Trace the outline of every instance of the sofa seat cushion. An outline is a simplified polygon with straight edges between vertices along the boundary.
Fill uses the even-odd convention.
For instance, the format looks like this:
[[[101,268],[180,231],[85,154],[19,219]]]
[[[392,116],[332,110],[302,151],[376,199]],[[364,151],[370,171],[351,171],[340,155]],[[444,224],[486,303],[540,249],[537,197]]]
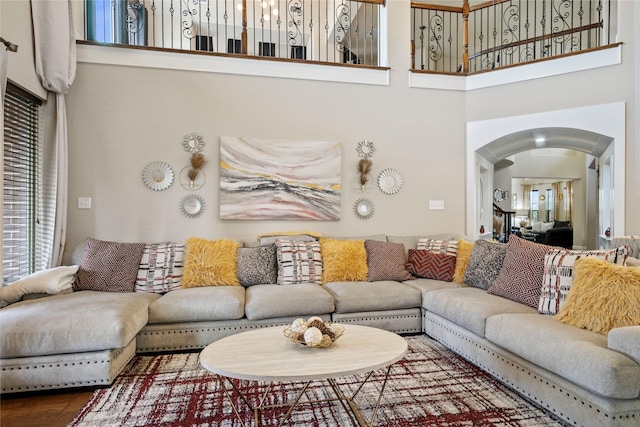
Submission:
[[[624,399],[638,398],[640,394],[640,365],[622,353],[607,348],[607,337],[590,331],[563,324],[553,317],[537,314],[503,314],[490,317],[487,321],[486,336],[488,340],[521,357],[578,385],[606,397]]]
[[[421,291],[423,295],[423,301],[426,296],[424,295],[429,292],[441,289],[450,289],[464,287],[462,284],[453,282],[447,282],[439,280],[430,279],[424,278],[416,278],[416,279],[404,281],[402,283],[415,288]]]
[[[481,337],[485,337],[485,326],[487,318],[496,314],[509,313],[537,313],[537,309],[497,296],[488,294],[484,290],[473,287],[463,287],[457,288],[436,290],[426,294],[422,304],[423,308],[470,330]]]
[[[244,316],[245,294],[245,288],[240,286],[214,286],[174,290],[165,294],[149,306],[149,324],[164,323],[173,323],[240,319]]]
[[[121,348],[128,344],[148,322],[148,306],[161,295],[149,293],[119,293],[92,291],[79,291],[73,293],[20,302],[0,310],[0,323],[2,327],[2,338],[0,342],[0,357],[4,358],[33,356],[96,351]]]
[[[256,285],[246,289],[245,315],[250,320],[258,320],[282,317],[315,315],[326,314],[334,311],[334,301],[331,295],[319,285],[314,283],[301,283],[292,285]]]
[[[325,284],[324,288],[332,295],[335,300],[335,313],[343,313],[395,310],[401,309],[420,308],[422,299],[421,293],[418,289],[395,281],[378,281],[376,282],[333,282]]]

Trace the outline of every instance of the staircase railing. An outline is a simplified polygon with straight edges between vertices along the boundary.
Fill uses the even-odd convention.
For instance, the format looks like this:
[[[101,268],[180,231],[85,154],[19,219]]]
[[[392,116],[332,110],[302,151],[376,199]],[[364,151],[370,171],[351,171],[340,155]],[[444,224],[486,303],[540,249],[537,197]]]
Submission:
[[[85,42],[153,50],[160,49],[196,52],[200,54],[246,56],[288,61],[311,61],[328,64],[368,67],[380,67],[380,61],[380,16],[386,0],[98,0],[84,0]]]
[[[617,45],[611,45],[612,7],[616,6],[616,0],[492,0],[472,6],[465,0],[460,7],[412,2],[412,71],[466,74],[500,68],[548,58],[553,58]]]
[[[514,211],[504,211],[501,207],[494,203],[493,205],[494,215],[493,227],[494,235],[495,239],[501,242],[508,242],[511,232],[513,224],[513,220],[515,216],[516,212]]]

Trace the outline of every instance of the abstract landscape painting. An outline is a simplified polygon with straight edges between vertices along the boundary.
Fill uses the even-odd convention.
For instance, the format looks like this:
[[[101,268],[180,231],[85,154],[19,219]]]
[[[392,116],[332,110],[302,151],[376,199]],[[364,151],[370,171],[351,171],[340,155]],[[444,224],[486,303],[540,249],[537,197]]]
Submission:
[[[325,142],[270,140],[257,138],[221,137],[220,146],[220,219],[233,220],[340,220],[340,198],[341,144],[333,142]]]

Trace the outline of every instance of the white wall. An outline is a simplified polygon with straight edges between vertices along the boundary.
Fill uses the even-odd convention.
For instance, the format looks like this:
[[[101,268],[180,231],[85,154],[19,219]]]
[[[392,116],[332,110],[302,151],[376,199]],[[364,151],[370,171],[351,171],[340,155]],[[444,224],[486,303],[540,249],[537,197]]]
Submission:
[[[634,2],[621,2],[622,40],[631,42],[624,45],[621,65],[467,92],[409,88],[410,36],[408,2],[387,1],[389,37],[389,85],[366,85],[224,74],[193,71],[79,63],[76,80],[67,98],[70,142],[68,241],[71,246],[89,236],[118,241],[182,241],[192,235],[207,238],[232,237],[250,241],[260,232],[284,230],[316,230],[326,235],[421,234],[445,231],[478,233],[467,225],[466,212],[475,209],[466,199],[468,189],[465,168],[467,130],[465,123],[614,102],[627,103],[626,147],[634,146],[638,119],[633,116],[639,96],[632,82],[637,81],[633,43],[638,38],[633,19],[638,16]],[[333,222],[223,221],[218,219],[218,140],[223,135],[304,140],[328,140],[343,143],[342,220]],[[206,200],[206,210],[200,218],[190,220],[181,215],[178,203],[188,192],[176,184],[164,192],[153,192],[142,185],[141,169],[152,160],[166,160],[177,172],[187,165],[188,157],[180,142],[191,131],[203,136],[205,143],[207,185],[197,192]],[[353,184],[357,171],[356,144],[363,139],[374,140],[376,152],[372,160],[374,177],[384,168],[397,168],[405,183],[398,195],[384,196],[375,186],[362,195]],[[627,158],[626,232],[640,233],[640,201],[630,192],[639,181],[638,150],[632,147]],[[375,205],[375,214],[366,222],[355,217],[351,209],[356,198],[369,197]],[[77,197],[92,197],[92,210],[77,210]],[[445,200],[445,211],[429,211],[428,199]],[[19,16],[23,33],[30,33],[28,12]],[[4,30],[6,2],[0,2]]]
[[[636,24],[635,38],[632,44],[635,48],[634,54],[635,70],[633,79],[635,88],[635,98],[634,102],[628,105],[628,116],[631,120],[629,134],[629,140],[635,142],[627,146],[627,165],[637,170],[640,163],[640,144],[638,140],[640,137],[640,71],[640,31]],[[628,176],[628,188],[636,191],[628,191],[626,195],[627,199],[627,205],[631,208],[627,210],[627,224],[626,235],[640,235],[640,190],[640,171]],[[640,1],[628,2],[633,4],[636,10],[632,11],[628,10],[629,15],[633,16],[633,22],[637,24],[640,20]]]
[[[69,241],[77,241],[91,235],[103,239],[134,241],[183,240],[190,236],[209,238],[228,237],[252,239],[260,232],[283,230],[315,230],[327,235],[360,235],[376,233],[405,234],[464,230],[463,156],[464,150],[463,98],[460,94],[433,93],[425,103],[424,93],[405,90],[398,91],[390,88],[278,79],[79,64],[78,75],[69,95],[70,141]],[[222,221],[218,219],[218,147],[220,135],[304,140],[327,140],[343,143],[342,219],[337,222]],[[206,212],[198,219],[187,219],[180,214],[178,203],[188,193],[178,184],[163,192],[152,192],[142,185],[141,172],[146,163],[156,160],[166,161],[177,171],[187,165],[188,157],[181,144],[183,137],[192,132],[202,135],[205,145],[207,185],[197,193],[206,200]],[[389,197],[375,187],[361,195],[354,183],[357,172],[357,142],[364,139],[374,141],[373,178],[384,168],[396,168],[403,177],[404,185],[398,194]],[[376,213],[367,221],[356,218],[352,211],[354,201],[363,196],[372,199]],[[75,200],[81,196],[93,197],[94,209],[78,211]],[[428,211],[428,199],[445,200],[445,211]]]
[[[192,235],[212,238],[227,236],[249,239],[263,231],[311,229],[334,235],[358,235],[385,232],[391,234],[410,234],[443,231],[466,232],[464,167],[465,139],[464,122],[487,117],[509,117],[516,113],[555,110],[559,104],[571,107],[598,104],[601,99],[628,100],[629,86],[622,78],[634,71],[624,60],[623,65],[460,94],[450,91],[408,89],[407,73],[409,52],[408,8],[398,2],[388,2],[390,85],[382,87],[216,74],[80,64],[77,79],[69,98],[71,114],[81,119],[72,129],[72,159],[95,159],[75,169],[70,190],[70,215],[80,226],[70,231],[69,241],[77,241],[89,235],[117,240],[180,240]],[[328,139],[343,143],[343,213],[341,221],[325,223],[307,222],[242,222],[220,221],[217,214],[217,140],[222,134],[297,139]],[[179,143],[184,135],[191,132],[202,134],[207,144],[207,186],[200,192],[207,204],[205,215],[190,221],[179,214],[177,204],[185,192],[177,185],[163,193],[153,193],[143,187],[139,179],[140,169],[150,160],[165,160],[179,170],[186,159]],[[374,175],[387,166],[398,169],[404,178],[404,188],[396,196],[385,196],[374,187],[365,194],[375,203],[375,214],[369,221],[358,220],[352,213],[352,203],[362,195],[352,186],[357,160],[355,145],[362,139],[373,140],[376,145]],[[79,196],[94,197],[95,208],[90,211],[77,211],[74,199]],[[445,199],[445,211],[428,211],[428,199]],[[96,99],[104,99],[107,106],[91,105]],[[129,210],[112,201],[120,197]],[[95,177],[97,170],[108,179]]]

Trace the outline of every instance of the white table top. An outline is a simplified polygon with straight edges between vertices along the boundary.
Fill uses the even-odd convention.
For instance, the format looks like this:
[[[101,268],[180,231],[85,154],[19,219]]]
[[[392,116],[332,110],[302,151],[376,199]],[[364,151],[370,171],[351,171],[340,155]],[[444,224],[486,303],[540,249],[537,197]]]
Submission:
[[[304,381],[325,379],[365,373],[385,367],[401,359],[407,351],[407,343],[405,339],[394,333],[375,328],[347,324],[343,335],[328,348],[310,348],[289,341],[283,334],[283,326],[262,328],[226,337],[207,346],[200,354],[200,364],[211,372],[227,377],[239,379],[261,381]]]

